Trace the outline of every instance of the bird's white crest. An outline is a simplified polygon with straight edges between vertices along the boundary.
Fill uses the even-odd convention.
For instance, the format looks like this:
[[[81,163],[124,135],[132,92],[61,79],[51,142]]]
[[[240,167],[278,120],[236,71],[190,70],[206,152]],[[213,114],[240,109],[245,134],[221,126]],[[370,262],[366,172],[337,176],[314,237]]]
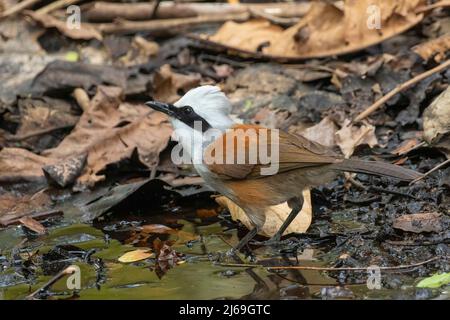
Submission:
[[[183,150],[187,152],[194,162],[201,162],[201,158],[203,149],[208,142],[212,142],[215,135],[217,136],[233,126],[234,122],[229,115],[231,111],[231,103],[224,93],[217,86],[205,85],[190,90],[173,105],[179,108],[186,106],[192,107],[195,112],[210,124],[213,130],[208,130],[209,134],[207,138],[201,131],[195,130],[179,120],[175,119],[170,119],[174,128],[174,134],[173,138],[181,143]]]
[[[197,114],[207,121],[213,129],[225,130],[231,127],[234,123],[229,116],[231,109],[231,103],[224,93],[216,86],[206,85],[189,90],[184,96],[174,103],[175,107],[191,106]],[[174,122],[174,126],[179,127],[179,123]]]

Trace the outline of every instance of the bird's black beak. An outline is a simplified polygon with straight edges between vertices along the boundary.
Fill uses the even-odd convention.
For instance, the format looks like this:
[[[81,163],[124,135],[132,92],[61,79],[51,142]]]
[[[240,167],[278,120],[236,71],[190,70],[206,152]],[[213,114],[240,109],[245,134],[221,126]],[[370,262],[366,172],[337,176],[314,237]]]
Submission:
[[[171,117],[176,118],[177,118],[177,109],[174,105],[166,103],[164,103],[156,101],[149,101],[144,104],[146,105],[157,111],[163,112],[164,113]]]

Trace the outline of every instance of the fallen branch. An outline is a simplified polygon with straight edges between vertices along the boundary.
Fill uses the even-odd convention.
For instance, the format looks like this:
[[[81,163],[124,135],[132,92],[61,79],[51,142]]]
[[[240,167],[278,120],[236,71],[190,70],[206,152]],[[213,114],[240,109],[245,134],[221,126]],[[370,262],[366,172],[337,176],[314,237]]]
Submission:
[[[46,291],[54,284],[62,278],[67,275],[71,275],[75,273],[77,271],[76,270],[73,266],[69,266],[60,272],[52,278],[46,283],[38,289],[26,297],[26,299],[31,300],[35,299],[35,298],[38,294]]]
[[[416,13],[422,13],[438,8],[450,6],[450,1],[448,0],[444,0],[433,4],[420,7],[416,10]]]
[[[38,14],[47,14],[55,10],[62,8],[67,7],[73,4],[80,2],[80,0],[57,0],[59,1],[52,2],[49,4],[35,11],[37,15]]]
[[[208,23],[214,23],[223,22],[231,20],[238,21],[244,21],[249,19],[249,13],[240,13],[236,14],[230,14],[218,16],[202,16],[186,18],[172,19],[166,19],[143,21],[130,21],[120,20],[114,23],[89,24],[98,30],[105,33],[130,33],[142,31],[152,32],[169,31],[169,32],[175,28],[183,28]]]
[[[24,0],[11,7],[0,13],[0,18],[3,18],[20,12],[21,11],[30,7],[36,3],[40,1],[41,0]]]
[[[218,16],[231,14],[248,13],[253,9],[268,15],[287,18],[300,17],[306,14],[310,7],[310,3],[272,3],[250,4],[236,4],[231,5],[227,3],[177,3],[169,1],[165,2],[161,2],[153,19],[162,19],[183,18],[199,16]],[[114,3],[98,1],[99,2],[90,3],[82,6],[83,15],[88,21],[95,22],[101,22],[112,21],[116,19],[135,20],[147,20],[152,19],[152,14],[156,9],[155,3]]]
[[[426,78],[447,68],[450,67],[450,60],[448,60],[443,63],[439,65],[434,68],[424,72],[405,82],[399,85],[395,88],[382,97],[369,107],[357,116],[352,122],[353,123],[359,122],[377,110],[381,107],[390,99],[397,94],[409,88],[415,84]]]
[[[421,180],[432,173],[441,168],[449,163],[450,163],[450,159],[447,159],[447,160],[440,164],[436,166],[421,176],[412,181],[411,181],[409,185],[411,185]]]
[[[267,267],[262,265],[256,264],[242,264],[220,263],[216,264],[218,265],[228,267],[261,267],[266,268],[270,270],[303,270],[326,271],[368,271],[370,267],[325,267],[303,266],[281,266]],[[441,257],[437,256],[430,259],[416,263],[408,265],[402,265],[390,267],[378,267],[381,269],[379,270],[388,271],[406,269],[408,269],[424,265],[435,261],[440,259]]]

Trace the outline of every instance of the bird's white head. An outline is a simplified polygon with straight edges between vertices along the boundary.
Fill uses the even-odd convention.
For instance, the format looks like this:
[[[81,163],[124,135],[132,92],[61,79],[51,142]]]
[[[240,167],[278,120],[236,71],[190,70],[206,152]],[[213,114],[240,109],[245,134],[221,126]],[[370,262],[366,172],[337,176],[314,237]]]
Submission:
[[[185,95],[172,105],[167,103],[152,101],[147,102],[146,105],[169,116],[177,137],[185,150],[192,154],[193,150],[197,148],[200,150],[204,143],[204,133],[214,131],[223,132],[233,126],[234,122],[229,115],[231,111],[231,104],[229,100],[219,87],[209,85],[205,85],[190,90]]]
[[[231,104],[229,100],[218,86],[205,85],[190,90],[185,95],[172,105],[165,103],[153,101],[147,102],[146,104],[156,110],[167,114],[170,118],[175,130],[182,129],[196,130],[201,123],[201,129],[203,132],[211,128],[222,130],[226,130],[232,126],[233,122],[229,115],[231,111]]]

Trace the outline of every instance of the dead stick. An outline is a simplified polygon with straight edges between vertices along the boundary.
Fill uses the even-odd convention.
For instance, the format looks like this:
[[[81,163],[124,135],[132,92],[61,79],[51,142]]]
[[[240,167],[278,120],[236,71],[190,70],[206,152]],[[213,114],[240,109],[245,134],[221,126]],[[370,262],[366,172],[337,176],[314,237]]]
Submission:
[[[6,17],[17,13],[21,11],[30,7],[36,3],[40,1],[41,0],[24,0],[0,13],[0,18]]]
[[[414,12],[418,13],[422,13],[425,12],[438,8],[443,7],[450,6],[450,1],[446,0],[429,5],[420,7]]]
[[[65,276],[75,274],[76,270],[73,266],[69,266],[60,272],[52,278],[46,283],[38,289],[26,297],[26,299],[30,300],[35,298],[36,295],[49,289],[52,285]]]
[[[85,90],[81,88],[76,88],[72,94],[75,99],[82,110],[85,112],[89,109],[90,101],[89,97]]]
[[[144,21],[120,21],[113,23],[90,24],[102,32],[109,33],[136,32],[141,31],[166,31],[175,28],[187,27],[207,23],[223,22],[228,20],[243,21],[248,20],[250,14],[246,13],[241,13],[237,14],[232,14],[217,16],[203,16],[174,19],[167,19]]]
[[[421,180],[432,173],[441,168],[449,163],[450,163],[450,159],[447,159],[447,160],[433,168],[421,176],[412,181],[411,181],[409,185],[411,185]]]
[[[50,13],[50,12],[61,8],[66,7],[79,2],[81,0],[60,0],[53,2],[37,10],[36,9],[36,14],[46,14]]]
[[[353,123],[358,122],[365,118],[377,110],[382,106],[390,99],[397,94],[409,88],[413,85],[428,77],[445,69],[450,66],[450,60],[446,60],[445,62],[439,65],[434,68],[420,74],[398,86],[382,97],[369,107],[361,113],[352,121]]]
[[[299,270],[305,270],[326,271],[367,271],[369,267],[324,267],[302,266],[283,266],[267,267],[262,265],[254,264],[230,264],[220,263],[216,265],[231,267],[262,267],[267,268],[270,270],[286,270],[290,269]],[[390,267],[379,267],[380,269],[385,271],[407,269],[412,268],[430,263],[437,260],[442,257],[436,256],[428,260],[408,265],[402,265]]]

